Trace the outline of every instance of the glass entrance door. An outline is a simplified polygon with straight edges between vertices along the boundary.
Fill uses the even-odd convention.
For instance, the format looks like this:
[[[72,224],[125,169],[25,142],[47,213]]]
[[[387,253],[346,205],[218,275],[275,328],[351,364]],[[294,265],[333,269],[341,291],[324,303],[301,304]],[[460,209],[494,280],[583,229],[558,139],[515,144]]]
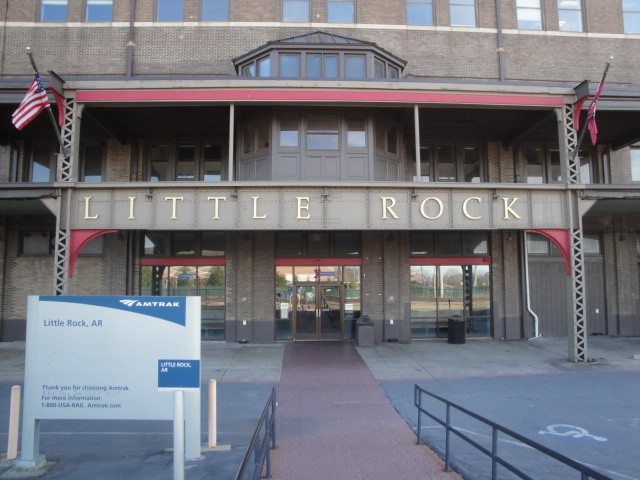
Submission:
[[[344,291],[342,285],[338,283],[317,283],[299,283],[294,285],[294,292],[291,297],[291,309],[293,314],[294,336],[295,340],[342,340],[344,301]]]

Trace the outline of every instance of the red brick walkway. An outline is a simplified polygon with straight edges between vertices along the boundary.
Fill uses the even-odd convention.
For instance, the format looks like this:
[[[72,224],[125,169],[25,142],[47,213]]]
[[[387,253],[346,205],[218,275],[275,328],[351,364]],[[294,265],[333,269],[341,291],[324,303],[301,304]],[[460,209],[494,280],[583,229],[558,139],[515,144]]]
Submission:
[[[321,343],[297,343],[287,344],[283,364],[276,417],[277,449],[272,452],[272,478],[292,480],[339,479],[358,480],[460,479],[456,474],[443,472],[443,462],[424,446],[417,446],[415,435],[393,408],[351,342]]]

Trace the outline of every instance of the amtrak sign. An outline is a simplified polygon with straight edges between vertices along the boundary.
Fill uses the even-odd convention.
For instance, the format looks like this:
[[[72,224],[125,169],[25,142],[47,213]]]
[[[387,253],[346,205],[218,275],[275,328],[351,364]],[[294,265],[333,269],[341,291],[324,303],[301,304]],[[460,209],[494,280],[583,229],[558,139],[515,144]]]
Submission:
[[[76,188],[73,193],[71,219],[71,229],[121,229],[209,230],[213,229],[238,230],[269,230],[292,229],[318,230],[335,229],[345,230],[424,229],[568,229],[566,191],[560,186],[533,186],[488,188],[475,185],[450,188],[416,186],[411,188],[387,187],[340,186],[322,187],[220,187],[194,186],[187,188],[182,184],[178,186],[162,186],[141,189],[134,186]]]
[[[173,418],[173,397],[158,390],[158,361],[164,359],[189,360],[192,364],[190,388],[200,389],[200,297],[31,296],[28,301],[27,333],[25,355],[25,384],[22,447],[21,458],[18,463],[24,467],[33,467],[41,461],[38,451],[38,422],[43,419],[169,420]],[[197,390],[188,401],[188,431],[194,439],[193,456],[200,456],[200,396]]]

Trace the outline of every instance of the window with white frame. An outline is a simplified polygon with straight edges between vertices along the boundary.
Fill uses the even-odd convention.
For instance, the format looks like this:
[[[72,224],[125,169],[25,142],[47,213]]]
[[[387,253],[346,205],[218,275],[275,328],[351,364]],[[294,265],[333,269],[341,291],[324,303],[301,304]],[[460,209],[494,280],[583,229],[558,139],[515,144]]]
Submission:
[[[450,0],[450,22],[451,26],[459,26],[476,27],[477,23],[476,16],[476,9],[475,0]]]
[[[623,16],[624,29],[624,33],[629,34],[640,34],[640,0],[622,0]]]
[[[282,20],[285,22],[309,22],[310,16],[309,0],[283,0],[282,5]]]
[[[407,25],[434,25],[433,16],[433,0],[407,0]]]
[[[631,177],[632,182],[640,182],[640,147],[632,147],[630,150]]]
[[[327,16],[329,22],[338,23],[351,23],[355,22],[355,8],[353,0],[328,0],[327,8],[328,6]]]
[[[86,5],[85,20],[88,22],[112,22],[113,0],[87,0]]]
[[[582,9],[581,0],[558,0],[558,7],[559,29],[560,31],[575,32],[582,32],[583,28]]]
[[[202,6],[201,21],[228,21],[229,17],[229,0],[202,0]]]
[[[160,22],[179,22],[183,21],[184,15],[184,0],[157,0],[156,20]]]
[[[518,29],[527,30],[542,30],[542,12],[540,0],[516,0],[517,25]]]
[[[42,0],[40,7],[40,21],[47,22],[67,22],[67,0]]]

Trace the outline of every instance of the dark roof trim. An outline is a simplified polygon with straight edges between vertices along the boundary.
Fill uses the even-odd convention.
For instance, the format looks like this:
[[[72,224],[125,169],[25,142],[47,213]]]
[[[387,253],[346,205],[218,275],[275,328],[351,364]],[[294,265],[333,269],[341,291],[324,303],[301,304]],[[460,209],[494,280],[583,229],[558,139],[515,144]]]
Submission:
[[[237,69],[238,64],[258,55],[273,50],[279,47],[288,48],[295,46],[301,49],[308,49],[324,47],[330,47],[334,49],[341,46],[348,48],[360,47],[375,50],[392,60],[402,67],[406,66],[407,62],[399,57],[380,47],[375,43],[327,33],[322,31],[318,31],[307,34],[271,41],[247,53],[232,59]]]

